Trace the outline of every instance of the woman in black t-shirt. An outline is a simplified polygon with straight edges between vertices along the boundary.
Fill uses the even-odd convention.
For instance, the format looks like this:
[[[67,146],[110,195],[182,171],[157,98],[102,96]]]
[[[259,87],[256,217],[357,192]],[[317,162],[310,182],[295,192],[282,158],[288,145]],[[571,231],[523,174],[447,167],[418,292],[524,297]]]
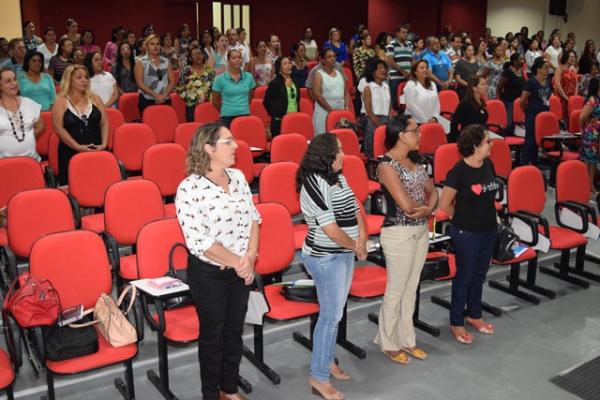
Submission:
[[[465,97],[460,103],[452,116],[450,133],[447,138],[449,142],[456,142],[461,128],[473,124],[477,124],[487,127],[488,114],[484,98],[487,94],[488,88],[487,78],[480,76],[475,76],[469,79]]]
[[[511,136],[514,134],[513,113],[513,103],[515,99],[520,98],[524,86],[523,67],[525,60],[524,56],[518,53],[513,53],[510,58],[510,62],[506,63],[497,87],[497,97],[503,102],[505,106],[507,117],[507,125],[505,131],[505,136]]]
[[[494,333],[494,326],[482,319],[481,308],[482,287],[491,261],[496,234],[496,212],[494,204],[495,196],[500,187],[492,163],[488,158],[492,147],[492,142],[484,128],[479,125],[469,125],[463,129],[458,139],[458,149],[463,158],[448,173],[440,201],[440,207],[448,213],[452,220],[449,232],[455,252],[457,269],[452,285],[452,301],[450,313],[451,330],[457,341],[466,344],[472,344],[473,336],[465,330],[463,310],[467,308],[467,323],[481,333],[490,335]]]

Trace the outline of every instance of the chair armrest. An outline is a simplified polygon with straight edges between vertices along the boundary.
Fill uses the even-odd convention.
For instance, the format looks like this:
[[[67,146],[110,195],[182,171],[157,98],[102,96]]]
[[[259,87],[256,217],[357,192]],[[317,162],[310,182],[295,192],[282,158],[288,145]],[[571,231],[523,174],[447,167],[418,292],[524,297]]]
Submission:
[[[11,314],[3,310],[2,313],[3,331],[7,350],[15,369],[16,374],[22,365],[22,357],[21,340],[18,326]]]
[[[55,176],[56,176],[51,166],[47,165],[44,169],[44,177],[46,185],[49,188],[56,188],[57,184]]]
[[[499,190],[497,192],[495,199],[500,202],[504,202],[504,190],[506,186],[507,188],[507,179],[503,177],[497,176],[496,175],[496,180],[499,182],[500,186]]]
[[[498,134],[502,132],[505,128],[497,124],[492,124],[488,123],[487,126],[488,129]]]
[[[563,202],[557,202],[554,207],[556,220],[559,226],[563,227],[568,228],[582,234],[586,232],[589,228],[589,221],[588,217],[591,215],[593,219],[593,223],[595,223],[596,219],[594,210],[587,205],[571,201],[567,201]],[[563,207],[568,209],[575,213],[581,217],[583,226],[579,229],[577,229],[565,224],[560,217],[560,211]]]
[[[128,175],[123,162],[120,160],[119,159],[118,164],[122,180],[126,180],[128,177]]]
[[[542,152],[546,153],[546,149],[544,145],[545,142],[549,142],[553,144],[554,149],[556,149],[559,151],[559,155],[556,157],[552,156],[552,158],[556,158],[560,161],[563,157],[563,154],[562,141],[558,140],[554,140],[546,138],[542,138],[541,142],[541,146]]]
[[[506,215],[510,218],[514,218],[518,219],[528,225],[531,230],[531,235],[532,239],[531,241],[527,241],[519,237],[519,240],[529,245],[529,246],[533,246],[537,245],[539,238],[538,225],[538,221],[534,218],[521,212],[515,213],[509,213]]]
[[[118,245],[115,238],[108,232],[104,231],[101,235],[108,253],[109,261],[113,268],[113,272],[118,275],[120,268],[120,258],[118,250]]]
[[[549,224],[546,218],[540,215],[521,210],[516,213],[528,216],[536,220],[538,224],[542,225],[543,231],[543,235],[549,238],[550,236]]]
[[[75,228],[80,230],[81,226],[81,221],[82,217],[80,207],[77,201],[71,194],[67,194],[71,206],[74,219],[75,223]]]

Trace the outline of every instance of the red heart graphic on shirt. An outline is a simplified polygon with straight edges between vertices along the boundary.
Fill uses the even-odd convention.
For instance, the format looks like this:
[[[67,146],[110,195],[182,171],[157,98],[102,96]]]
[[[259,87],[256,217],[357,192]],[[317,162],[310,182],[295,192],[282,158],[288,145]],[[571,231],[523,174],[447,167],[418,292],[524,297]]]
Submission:
[[[473,184],[471,187],[471,189],[475,194],[479,196],[482,193],[483,189],[482,185],[480,184]]]

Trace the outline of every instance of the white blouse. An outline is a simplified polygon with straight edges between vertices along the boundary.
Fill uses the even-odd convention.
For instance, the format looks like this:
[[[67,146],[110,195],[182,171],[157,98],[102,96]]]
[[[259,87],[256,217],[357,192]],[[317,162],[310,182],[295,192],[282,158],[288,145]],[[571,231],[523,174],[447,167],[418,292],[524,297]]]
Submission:
[[[193,174],[189,176],[181,182],[178,188],[175,201],[178,219],[182,229],[188,249],[193,255],[206,262],[219,266],[221,265],[203,255],[216,242],[240,257],[246,253],[249,244],[252,222],[257,220],[260,224],[261,218],[252,200],[252,194],[242,172],[236,169],[226,168],[226,173],[229,177],[229,193],[224,192],[223,188],[204,176]]]
[[[113,88],[116,83],[115,79],[111,73],[105,71],[98,74],[96,74],[90,79],[91,89],[92,93],[98,95],[104,104],[110,99],[113,93]]]
[[[24,97],[20,97],[20,110],[23,120],[24,136],[24,140],[20,142],[17,138],[21,138],[23,134],[21,127],[21,123],[18,112],[14,114],[0,106],[0,158],[15,156],[26,156],[31,157],[39,161],[40,157],[36,151],[36,140],[34,132],[34,126],[40,117],[41,106],[33,100]],[[9,119],[12,119],[16,132],[16,138]]]
[[[362,98],[361,114],[366,114],[366,109],[364,101],[364,89],[368,86],[371,92],[371,107],[374,114],[387,116],[389,115],[391,96],[389,86],[385,81],[380,85],[373,81],[367,83],[365,78],[363,78],[359,81],[358,88]]]
[[[413,80],[409,80],[404,89],[404,94],[406,105],[406,113],[412,116],[418,124],[426,123],[434,117],[439,120],[440,118],[440,104],[437,89],[433,80],[431,83],[430,88],[426,88],[420,83]]]

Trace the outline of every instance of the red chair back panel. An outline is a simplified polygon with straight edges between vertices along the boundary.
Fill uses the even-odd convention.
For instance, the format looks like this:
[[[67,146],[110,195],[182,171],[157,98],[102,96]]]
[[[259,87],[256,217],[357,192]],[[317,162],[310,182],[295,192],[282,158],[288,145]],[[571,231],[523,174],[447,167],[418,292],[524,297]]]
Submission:
[[[267,112],[263,104],[262,99],[253,99],[250,105],[250,114],[259,118],[262,122],[264,127],[266,128],[270,127],[271,118]]]
[[[263,150],[253,153],[255,157],[261,155],[265,150],[267,145],[266,136],[264,125],[260,118],[251,115],[251,116],[238,117],[232,121],[230,130],[236,139],[243,140],[251,147],[255,147]]]
[[[105,109],[109,125],[108,148],[111,149],[113,148],[114,132],[117,128],[125,123],[124,115],[118,109],[110,108]]]
[[[574,110],[581,109],[583,108],[585,101],[584,97],[580,95],[573,95],[569,97],[567,111],[569,116],[571,115]]]
[[[356,122],[355,114],[348,110],[334,110],[329,112],[327,116],[326,123],[326,131],[329,132],[336,128],[336,124],[341,120],[339,119],[345,118],[352,122]],[[319,132],[322,133],[324,132]]]
[[[340,141],[342,145],[342,149],[344,154],[348,155],[361,156],[360,145],[357,137],[355,132],[350,129],[335,129],[330,132],[335,134]]]
[[[458,106],[460,100],[457,93],[452,90],[443,90],[438,93],[440,104],[440,109],[441,113],[448,113],[453,114]]]
[[[315,134],[312,119],[308,114],[302,113],[289,113],[282,118],[281,129],[281,134],[288,133],[296,133],[301,134],[308,140],[312,140]]]
[[[138,273],[140,279],[163,277],[169,270],[169,255],[174,245],[179,243],[185,245],[185,240],[178,221],[175,217],[161,220],[149,222],[140,229],[137,239],[137,255]],[[178,270],[187,268],[187,253],[183,247],[177,247],[173,252],[174,267]]]
[[[508,212],[527,211],[535,214],[539,214],[543,211],[545,203],[545,196],[544,179],[538,168],[534,166],[522,166],[513,170],[509,176],[507,194],[508,208]]]
[[[385,124],[381,126],[377,127],[374,133],[374,157],[378,157],[384,155],[387,150],[385,146],[385,137],[386,129]]]
[[[209,122],[214,122],[220,119],[220,112],[215,108],[211,102],[203,102],[205,103],[198,104],[195,109],[194,114],[194,122],[198,122],[202,124]]]
[[[190,146],[193,136],[201,124],[197,122],[191,122],[189,123],[185,123],[179,124],[175,131],[175,135],[174,142],[182,146],[185,150],[187,152]]]
[[[270,155],[271,159],[271,163],[287,161],[293,162],[299,165],[303,158],[308,146],[305,136],[295,133],[290,133],[283,135],[279,135],[273,138],[271,145],[271,150]]]
[[[568,131],[571,133],[579,133],[581,132],[581,128],[579,120],[582,109],[574,109],[570,114],[569,118],[569,122]]]
[[[433,155],[438,147],[442,145],[447,143],[447,137],[442,126],[437,123],[426,123],[419,127],[420,131],[420,135],[419,152],[422,154],[428,154]]]
[[[50,135],[49,143],[48,160],[49,166],[54,170],[54,174],[58,175],[59,167],[58,154],[58,150],[60,142],[59,136],[55,133]]]
[[[151,128],[147,124],[124,124],[116,129],[115,133],[113,153],[119,161],[123,162],[125,169],[131,171],[140,171],[142,168],[142,162],[144,151],[156,143],[156,138]]]
[[[104,199],[105,193],[109,186],[121,180],[121,174],[117,159],[112,153],[105,151],[99,152],[85,152],[76,154],[70,161],[68,174],[69,194],[75,198],[80,206],[85,207],[102,207],[104,204]]]
[[[245,141],[241,140],[235,140],[238,146],[235,151],[235,156],[236,160],[233,168],[240,169],[249,185],[254,181],[254,173],[252,153],[249,146]]]
[[[294,258],[294,232],[291,220],[288,211],[283,205],[275,203],[264,203],[256,206],[262,220],[259,226],[259,244],[258,255],[255,266],[256,273],[263,275],[278,272],[287,267]]]
[[[9,200],[14,194],[27,190],[36,189],[40,189],[45,187],[45,182],[42,169],[37,161],[30,157],[8,157],[4,158],[0,158],[0,208],[5,208]]]
[[[258,86],[254,89],[253,94],[253,99],[257,99],[262,101],[262,99],[264,99],[267,88],[267,86]]]
[[[303,97],[300,100],[299,108],[300,112],[305,113],[310,116],[311,120],[312,119],[314,112],[314,105],[312,101]]]
[[[156,183],[160,190],[162,196],[171,196],[175,195],[179,184],[186,176],[186,151],[181,145],[174,143],[156,144],[146,150],[143,157],[142,177]]]
[[[139,112],[138,101],[139,93],[124,93],[119,97],[118,106],[119,109],[122,113],[126,122],[129,123],[140,121],[141,117]]]
[[[458,146],[454,143],[450,143],[440,146],[436,151],[434,157],[434,183],[443,183],[448,173],[456,164],[462,158],[458,150]]]
[[[558,120],[562,120],[563,116],[562,105],[559,97],[555,95],[551,95],[549,101],[549,106],[550,112],[554,113],[554,114]]]
[[[286,207],[290,215],[296,215],[301,212],[299,198],[299,194],[296,190],[296,176],[299,165],[292,162],[280,162],[267,165],[262,171],[259,180],[259,191],[260,203],[279,203]]]
[[[179,123],[176,112],[172,106],[166,105],[155,105],[145,108],[143,115],[143,123],[148,125],[153,130],[157,143],[166,143],[173,142],[174,134],[175,130]]]
[[[488,118],[487,123],[490,125],[496,125],[501,127],[501,130],[507,126],[507,118],[506,109],[503,102],[499,100],[486,100],[486,106],[488,113]],[[489,129],[491,129],[499,133],[498,129],[495,126]]]
[[[541,144],[543,137],[558,134],[560,133],[559,119],[556,116],[556,114],[550,111],[542,112],[536,115],[535,120],[535,138],[537,146],[541,146]],[[552,147],[554,143],[547,143],[544,147]]]
[[[573,201],[585,204],[587,204],[589,200],[591,190],[588,178],[587,168],[585,164],[578,160],[570,160],[559,163],[556,174],[556,201]]]
[[[500,139],[494,139],[490,155],[490,159],[492,162],[497,176],[507,178],[512,170],[512,161],[510,147],[504,140]]]
[[[186,106],[185,101],[176,93],[174,92],[170,94],[172,105],[172,106],[176,113],[178,121],[179,124],[187,122],[186,119]]]
[[[343,162],[342,172],[353,192],[360,202],[365,202],[367,199],[369,194],[368,187],[368,177],[364,163],[357,156],[349,155],[345,155]]]
[[[44,129],[40,135],[36,139],[36,150],[39,155],[43,157],[47,157],[49,150],[49,144],[50,136],[54,133],[53,129],[52,120],[52,113],[49,111],[39,113],[44,123]]]
[[[518,98],[514,100],[513,105],[513,122],[516,124],[524,124],[525,120],[525,116],[523,110],[521,109],[520,102],[520,98]]]

